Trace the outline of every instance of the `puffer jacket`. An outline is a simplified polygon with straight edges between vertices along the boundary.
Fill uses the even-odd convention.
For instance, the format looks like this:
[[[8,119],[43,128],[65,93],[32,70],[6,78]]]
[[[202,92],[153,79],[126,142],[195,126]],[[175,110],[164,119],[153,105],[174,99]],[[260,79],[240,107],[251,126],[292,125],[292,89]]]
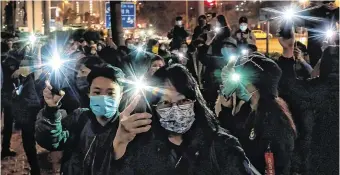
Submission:
[[[35,134],[37,142],[42,147],[51,151],[58,150],[63,150],[64,152],[62,160],[61,171],[62,175],[105,175],[112,174],[112,167],[115,163],[114,153],[112,143],[118,127],[118,120],[114,120],[115,117],[104,126],[100,125],[92,111],[86,108],[77,109],[71,114],[67,116],[65,111],[58,108],[46,107],[40,111],[38,115],[38,119],[36,122],[36,132]]]

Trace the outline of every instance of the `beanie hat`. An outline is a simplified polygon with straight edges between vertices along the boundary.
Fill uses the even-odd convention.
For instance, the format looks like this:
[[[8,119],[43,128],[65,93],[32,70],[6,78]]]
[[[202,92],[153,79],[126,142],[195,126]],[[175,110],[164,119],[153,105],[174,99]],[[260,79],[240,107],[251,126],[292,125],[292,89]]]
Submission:
[[[281,77],[282,72],[279,66],[272,60],[268,58],[258,55],[254,55],[254,57],[244,65],[244,73],[246,82],[251,83],[258,89],[261,95],[261,97],[266,98],[274,98],[278,96],[278,84]]]
[[[248,23],[248,19],[246,17],[242,16],[241,18],[240,16],[239,23],[239,24],[244,23]]]
[[[222,45],[225,44],[235,46],[233,47],[237,48],[237,42],[234,38],[230,37],[227,38],[223,40],[222,41]]]

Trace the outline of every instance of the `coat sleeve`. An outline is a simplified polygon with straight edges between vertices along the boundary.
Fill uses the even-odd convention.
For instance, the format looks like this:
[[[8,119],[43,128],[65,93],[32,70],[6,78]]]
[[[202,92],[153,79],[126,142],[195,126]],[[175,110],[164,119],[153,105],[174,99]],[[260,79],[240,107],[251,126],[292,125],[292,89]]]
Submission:
[[[50,151],[55,150],[63,150],[70,141],[72,135],[71,128],[77,128],[77,122],[82,110],[80,109],[75,110],[71,115],[67,115],[65,110],[60,110],[59,107],[53,108],[47,106],[39,112],[37,117],[35,135],[37,143],[42,147]]]
[[[228,174],[247,175],[251,175],[254,173],[251,169],[251,165],[244,152],[236,138],[230,135],[227,136],[219,137],[219,139],[215,141],[215,144],[213,145],[215,149],[216,157],[218,162],[216,168],[219,169],[218,175],[219,174]]]

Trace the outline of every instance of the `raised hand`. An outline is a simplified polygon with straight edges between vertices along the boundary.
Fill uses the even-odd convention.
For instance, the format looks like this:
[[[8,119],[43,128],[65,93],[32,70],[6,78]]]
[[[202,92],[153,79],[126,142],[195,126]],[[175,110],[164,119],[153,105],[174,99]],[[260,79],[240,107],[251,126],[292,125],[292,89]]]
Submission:
[[[53,87],[51,85],[49,81],[47,81],[45,82],[46,86],[43,92],[44,99],[46,104],[50,107],[54,107],[58,106],[58,105],[60,101],[63,97],[65,94],[65,92],[64,91],[60,91],[59,94],[53,94],[52,91]]]
[[[138,113],[131,115],[132,111],[133,112],[137,105],[141,97],[142,96],[138,95],[134,99],[124,111],[120,113],[120,121],[113,144],[116,159],[120,158],[125,154],[126,148],[129,142],[130,142],[134,139],[137,134],[146,132],[150,130],[152,121],[151,119],[152,115],[148,113]]]

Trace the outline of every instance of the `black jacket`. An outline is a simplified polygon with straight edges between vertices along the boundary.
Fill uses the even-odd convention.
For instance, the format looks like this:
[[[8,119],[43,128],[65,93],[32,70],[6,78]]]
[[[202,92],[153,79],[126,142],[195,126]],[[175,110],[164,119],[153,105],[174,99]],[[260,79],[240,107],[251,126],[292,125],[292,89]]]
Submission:
[[[197,38],[202,37],[204,39],[203,35],[202,34],[206,31],[208,31],[208,26],[202,26],[204,27],[198,26],[196,27],[195,27],[193,36],[192,37],[192,41],[196,40]]]
[[[35,134],[37,142],[42,147],[51,151],[56,150],[63,150],[64,152],[62,160],[61,172],[66,175],[78,175],[82,174],[91,175],[105,175],[112,174],[112,167],[115,161],[112,143],[118,127],[118,120],[112,120],[104,126],[100,125],[92,112],[87,109],[80,109],[76,110],[71,114],[67,116],[66,115],[65,111],[55,108],[45,107],[38,115],[38,119],[36,122],[36,132]]]
[[[249,163],[245,155],[236,138],[225,133],[216,133],[212,131],[205,130],[195,122],[191,129],[184,136],[184,140],[180,146],[176,146],[169,142],[166,135],[160,136],[159,132],[154,130],[153,126],[152,136],[143,139],[143,144],[138,144],[138,146],[131,146],[123,157],[124,161],[121,169],[119,169],[117,174],[132,175],[141,175],[145,174],[152,175],[160,174],[169,175],[177,174],[178,175],[194,175],[207,174],[226,175],[230,174],[235,175],[252,174],[252,173],[249,167]]]
[[[168,38],[172,40],[170,44],[170,50],[172,50],[179,49],[181,45],[182,42],[186,42],[186,38],[189,36],[188,32],[183,28],[185,27],[180,27],[176,25],[168,34]]]
[[[251,109],[249,103],[244,103],[239,112],[233,117],[231,109],[224,107],[219,115],[219,119],[223,127],[227,129],[240,140],[240,142],[246,154],[249,159],[261,174],[265,174],[265,170],[266,166],[264,156],[269,144],[273,153],[274,157],[275,174],[279,174],[290,175],[291,157],[294,147],[295,133],[283,113],[271,111],[272,107],[268,106],[268,111],[269,115],[265,116],[255,114]],[[255,134],[252,139],[251,133],[253,129]]]
[[[282,77],[280,83],[280,94],[288,103],[294,117],[298,132],[298,137],[296,143],[296,148],[293,159],[294,171],[306,174],[339,174],[339,167],[338,163],[339,151],[338,149],[339,145],[338,138],[339,140],[339,113],[338,109],[339,103],[339,84],[338,64],[332,64],[332,66],[336,68],[329,67],[325,68],[331,71],[329,74],[325,76],[320,75],[320,77],[307,81],[295,79],[294,60],[281,57],[278,62],[278,64],[282,70]]]
[[[331,11],[324,6],[319,7],[321,8],[316,8],[311,10],[305,11],[306,14],[301,14],[304,16],[311,16],[323,19],[321,20],[305,20],[305,27],[310,30],[308,30],[308,47],[307,47],[310,58],[311,66],[314,67],[322,55],[322,49],[321,51],[322,41],[318,36],[321,34],[317,31],[323,31],[328,29],[329,28],[334,27],[337,25],[335,23],[339,21],[339,8],[337,8]]]
[[[210,46],[204,45],[198,48],[198,60],[205,66],[205,70],[202,77],[203,81],[203,86],[205,90],[204,93],[206,94],[205,96],[205,100],[209,103],[214,103],[216,100],[218,95],[217,91],[219,90],[220,86],[221,82],[222,83],[220,74],[223,67],[227,64],[227,60],[224,59],[221,54],[214,52],[211,53],[213,54],[208,54],[209,46],[213,51],[213,46]]]

